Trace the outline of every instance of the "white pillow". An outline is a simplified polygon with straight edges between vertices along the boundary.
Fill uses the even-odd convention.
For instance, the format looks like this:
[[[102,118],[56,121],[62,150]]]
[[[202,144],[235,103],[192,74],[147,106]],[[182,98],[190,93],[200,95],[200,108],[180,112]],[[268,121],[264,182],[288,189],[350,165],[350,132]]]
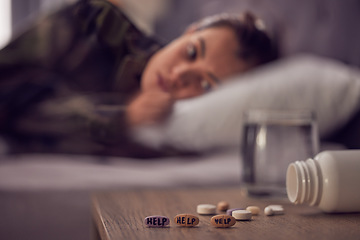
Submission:
[[[138,128],[134,132],[134,138],[138,141],[151,147],[159,148],[165,145],[169,145],[181,150],[198,151],[205,151],[227,147],[239,147],[240,143],[244,111],[251,109],[289,110],[313,110],[317,116],[320,137],[324,137],[331,133],[345,124],[359,108],[360,92],[360,71],[334,60],[308,55],[301,55],[283,59],[243,75],[235,77],[232,81],[213,92],[197,98],[180,101],[176,103],[173,113],[165,125]]]

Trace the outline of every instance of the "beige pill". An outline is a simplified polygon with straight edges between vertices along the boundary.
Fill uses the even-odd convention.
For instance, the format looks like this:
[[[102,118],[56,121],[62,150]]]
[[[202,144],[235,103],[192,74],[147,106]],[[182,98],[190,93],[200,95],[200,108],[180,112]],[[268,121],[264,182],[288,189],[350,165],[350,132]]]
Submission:
[[[197,225],[198,223],[199,225],[199,218],[191,214],[179,214],[174,217],[174,222],[179,225],[185,227],[192,227]]]
[[[236,219],[234,217],[227,215],[217,215],[212,217],[210,223],[215,227],[225,228],[233,226],[236,222]]]
[[[232,216],[237,220],[251,220],[252,214],[250,211],[246,210],[236,210],[232,212]]]
[[[216,212],[216,206],[211,204],[199,204],[197,207],[197,213],[199,214],[206,215],[215,214]]]
[[[217,205],[217,209],[220,211],[225,211],[229,209],[229,203],[225,201],[220,201]]]
[[[246,210],[251,212],[253,216],[254,215],[259,215],[260,211],[260,208],[257,206],[248,206],[246,209]]]

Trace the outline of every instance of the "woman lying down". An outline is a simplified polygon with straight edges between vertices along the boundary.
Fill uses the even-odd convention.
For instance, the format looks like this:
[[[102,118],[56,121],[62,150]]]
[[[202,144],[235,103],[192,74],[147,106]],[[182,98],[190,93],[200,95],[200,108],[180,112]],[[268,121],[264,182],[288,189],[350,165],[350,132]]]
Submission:
[[[133,144],[128,135],[128,129],[138,126],[156,124],[166,120],[171,112],[175,101],[202,95],[214,89],[231,76],[244,72],[273,60],[277,57],[273,42],[265,31],[262,22],[249,12],[236,16],[224,14],[210,17],[191,25],[184,34],[167,45],[163,46],[137,29],[120,10],[107,1],[97,0],[82,0],[48,17],[15,39],[0,52],[0,135],[8,142],[11,153],[37,152],[56,153],[70,153],[143,157],[153,157],[161,153]],[[160,154],[174,154],[168,148]]]

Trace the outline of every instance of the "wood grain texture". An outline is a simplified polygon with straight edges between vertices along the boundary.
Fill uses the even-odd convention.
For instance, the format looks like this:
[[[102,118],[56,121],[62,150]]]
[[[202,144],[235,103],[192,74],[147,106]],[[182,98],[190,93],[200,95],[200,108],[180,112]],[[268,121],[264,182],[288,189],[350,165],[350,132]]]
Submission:
[[[238,239],[241,235],[243,239],[302,239],[360,239],[360,214],[325,214],[314,208],[292,205],[285,199],[253,199],[243,196],[239,188],[189,189],[165,190],[141,190],[95,193],[92,198],[93,204],[93,215],[96,227],[102,239],[207,239]],[[282,204],[286,210],[284,215],[267,217],[261,212],[259,216],[253,216],[252,221],[238,221],[232,228],[216,228],[210,225],[212,215],[204,216],[196,214],[196,205],[204,203],[216,204],[223,200],[229,202],[231,207],[241,207],[245,208],[250,205],[257,205],[263,210],[268,204]],[[173,222],[173,217],[182,213],[189,213],[199,217],[200,221],[198,226],[190,228],[180,227]],[[143,222],[144,218],[151,215],[163,215],[169,217],[171,222],[168,228],[147,228]]]

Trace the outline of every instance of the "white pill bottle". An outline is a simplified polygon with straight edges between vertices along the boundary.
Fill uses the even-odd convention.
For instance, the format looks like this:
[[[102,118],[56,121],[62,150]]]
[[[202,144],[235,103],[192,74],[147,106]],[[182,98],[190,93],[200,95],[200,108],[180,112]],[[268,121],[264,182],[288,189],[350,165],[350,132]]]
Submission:
[[[287,194],[290,201],[296,204],[305,204],[319,207],[322,211],[330,213],[341,212],[360,212],[360,150],[344,150],[340,151],[325,151],[320,153],[313,159],[309,159],[305,161],[298,161],[290,164],[287,170],[286,182]]]

